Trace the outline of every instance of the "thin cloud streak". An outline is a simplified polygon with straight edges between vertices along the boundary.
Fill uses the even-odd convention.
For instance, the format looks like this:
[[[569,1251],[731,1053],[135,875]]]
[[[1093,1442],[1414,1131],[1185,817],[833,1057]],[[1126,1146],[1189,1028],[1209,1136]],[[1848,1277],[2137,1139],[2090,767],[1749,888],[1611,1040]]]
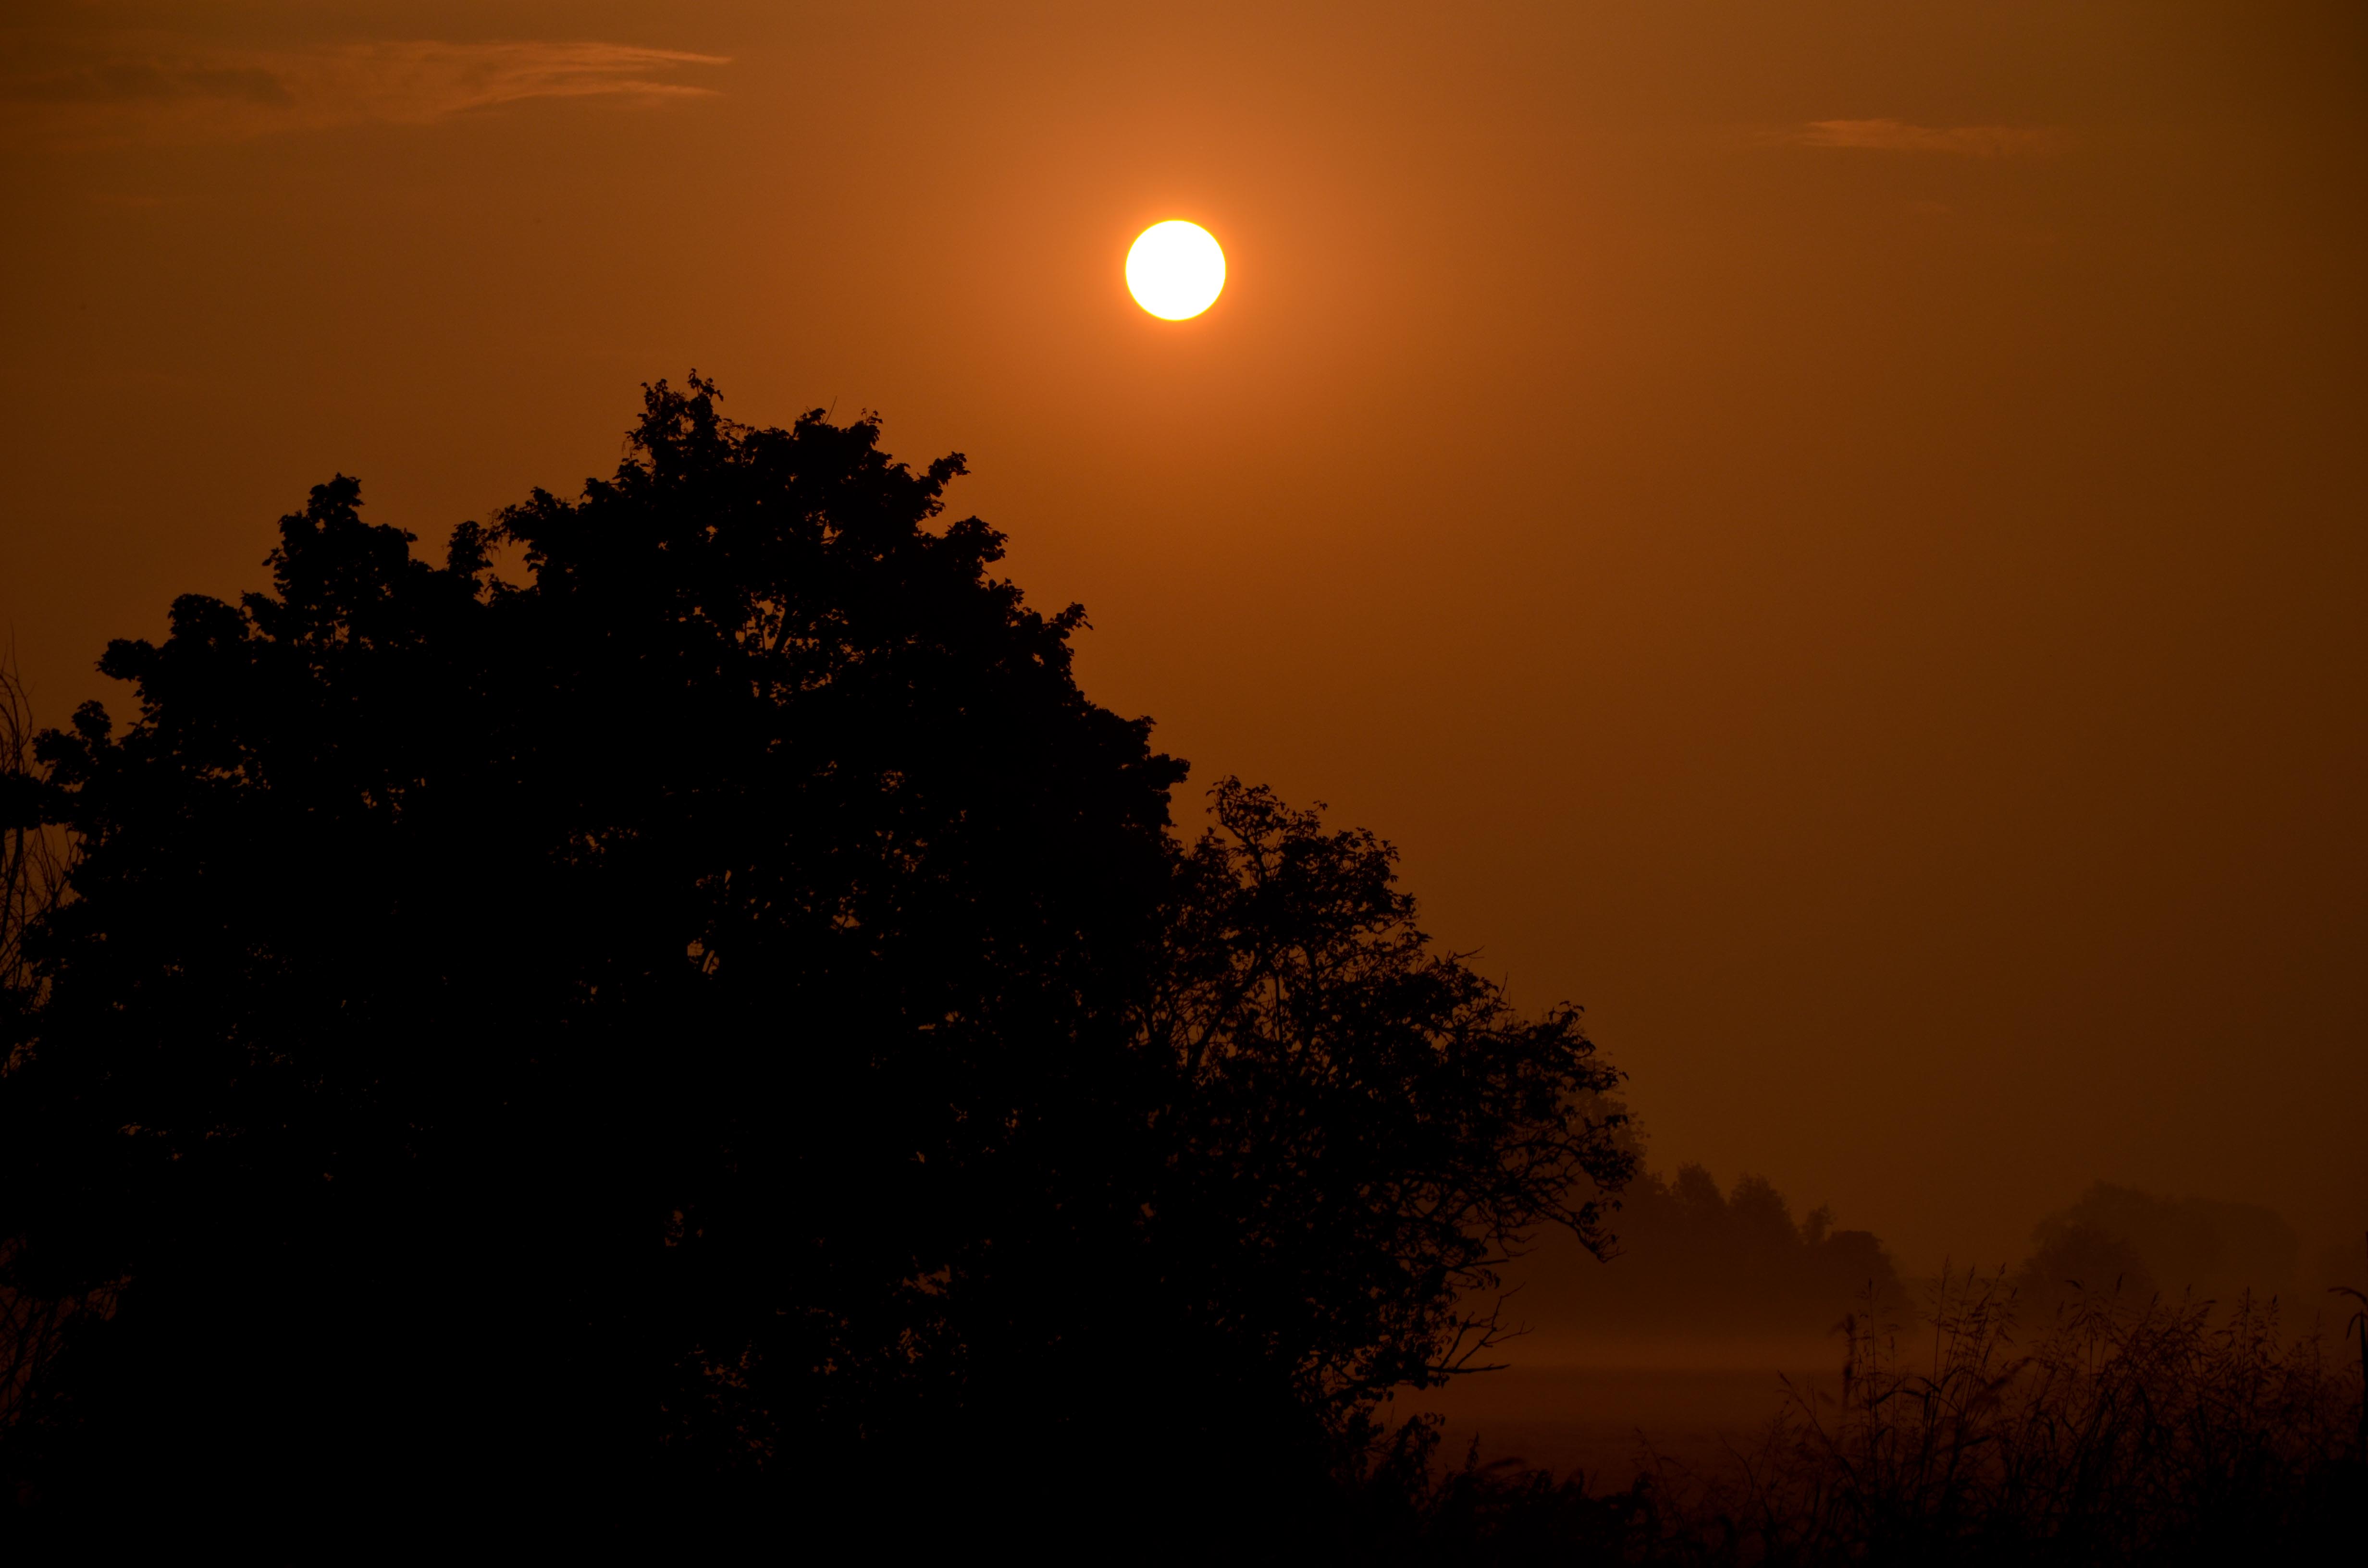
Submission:
[[[2052,132],[2040,129],[2006,126],[1928,127],[1888,119],[1820,120],[1809,123],[1795,139],[1810,146],[1987,157],[2035,154],[2052,150],[2057,141]]]
[[[18,68],[0,75],[0,116],[34,133],[79,141],[220,140],[369,123],[427,124],[452,116],[538,99],[603,97],[645,106],[719,96],[716,87],[677,78],[686,70],[728,64],[728,57],[594,41],[375,41],[275,51],[208,51],[153,39],[141,44],[18,56]]]

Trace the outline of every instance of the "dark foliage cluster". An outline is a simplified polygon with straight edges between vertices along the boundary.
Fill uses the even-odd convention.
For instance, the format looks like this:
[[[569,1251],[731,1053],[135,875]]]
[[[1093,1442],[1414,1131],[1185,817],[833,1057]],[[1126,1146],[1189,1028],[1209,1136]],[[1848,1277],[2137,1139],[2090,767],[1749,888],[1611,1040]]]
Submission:
[[[52,800],[33,755],[35,731],[30,702],[11,662],[0,662],[0,1050],[22,1039],[43,991],[40,971],[30,960],[26,938],[63,890],[67,858],[47,820]],[[0,1237],[0,1433],[12,1426],[38,1370],[61,1344],[63,1323],[82,1305],[78,1299],[39,1298],[11,1288],[5,1269],[15,1250],[6,1237]]]
[[[36,735],[30,702],[11,662],[0,661],[0,1031],[17,1029],[39,998],[42,985],[26,944],[32,927],[58,898],[64,881],[65,860],[57,834],[49,822],[56,800],[33,756]],[[9,1032],[0,1032],[0,1040],[14,1038]]]
[[[940,520],[959,455],[914,472],[880,451],[875,422],[741,427],[700,381],[657,389],[618,473],[456,529],[440,565],[360,516],[359,485],[340,477],[282,524],[270,593],[176,600],[165,641],[112,643],[101,668],[137,690],[128,729],[91,704],[9,779],[12,827],[58,824],[76,854],[65,895],[26,923],[0,1086],[0,1244],[10,1300],[45,1303],[48,1337],[0,1435],[7,1493],[28,1518],[258,1522],[295,1531],[498,1510],[593,1529],[894,1504],[904,1529],[1044,1528],[1047,1496],[1173,1519],[1185,1536],[1314,1506],[1380,1391],[1440,1377],[1487,1328],[1458,1309],[1542,1223],[1600,1242],[1599,1199],[1628,1176],[1604,1067],[1566,1009],[1532,1021],[1417,929],[1385,846],[1227,780],[1210,833],[1188,844],[1169,824],[1183,766],[1077,689],[1069,648],[1082,611],[1040,615],[992,571],[1002,539],[977,519]]]
[[[1189,1238],[1181,1256],[1223,1250],[1257,1257],[1259,1294],[1218,1308],[1263,1343],[1285,1348],[1298,1400],[1342,1420],[1393,1387],[1428,1381],[1433,1367],[1463,1365],[1494,1342],[1496,1265],[1549,1221],[1583,1248],[1605,1247],[1605,1194],[1627,1177],[1631,1158],[1617,1135],[1626,1118],[1601,1099],[1613,1078],[1594,1062],[1575,1009],[1557,1007],[1533,1022],[1515,1015],[1497,985],[1429,947],[1395,879],[1390,847],[1361,830],[1326,834],[1316,815],[1229,780],[1216,790],[1215,825],[1179,858],[1165,982],[1147,1010],[1148,1032],[1174,1070],[1178,1099],[1160,1119],[1174,1142],[1174,1199],[1159,1223]],[[1298,1304],[1317,1299],[1337,1303],[1313,1318]]]

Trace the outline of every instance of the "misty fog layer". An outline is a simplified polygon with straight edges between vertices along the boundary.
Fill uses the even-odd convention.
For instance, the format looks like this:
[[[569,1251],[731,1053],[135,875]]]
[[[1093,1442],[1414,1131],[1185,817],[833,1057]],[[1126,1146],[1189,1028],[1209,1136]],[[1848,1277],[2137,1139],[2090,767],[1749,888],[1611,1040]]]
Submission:
[[[1902,1322],[1937,1282],[1904,1270],[1876,1233],[1839,1225],[1828,1205],[1801,1214],[1765,1176],[1743,1174],[1724,1191],[1707,1168],[1689,1163],[1668,1175],[1646,1173],[1624,1192],[1616,1219],[1617,1252],[1603,1261],[1550,1233],[1506,1270],[1506,1317],[1530,1331],[1505,1351],[1516,1366],[1588,1365],[1824,1369],[1839,1364],[1842,1321]],[[2172,1198],[2100,1181],[2032,1226],[2027,1250],[2014,1260],[1954,1259],[1952,1270],[1996,1276],[2011,1293],[2016,1320],[2033,1329],[2089,1294],[2103,1293],[2134,1307],[2152,1301],[2211,1302],[2225,1312],[2247,1297],[2276,1302],[2288,1328],[2300,1333],[2329,1317],[2328,1287],[2368,1283],[2368,1246],[2355,1245],[2305,1264],[2294,1228],[2267,1207],[2192,1197]]]

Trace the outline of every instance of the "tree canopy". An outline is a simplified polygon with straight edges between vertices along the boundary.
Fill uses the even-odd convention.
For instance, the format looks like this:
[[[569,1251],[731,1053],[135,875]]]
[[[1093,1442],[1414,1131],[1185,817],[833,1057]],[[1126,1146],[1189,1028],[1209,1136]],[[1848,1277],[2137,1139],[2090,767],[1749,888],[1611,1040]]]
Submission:
[[[1173,832],[1170,800],[1186,767],[1078,689],[1070,656],[1082,609],[1042,615],[993,572],[1003,536],[940,510],[960,454],[915,472],[882,452],[876,419],[744,427],[700,379],[655,388],[616,475],[455,528],[439,566],[361,515],[359,483],[339,476],[281,522],[269,593],[176,600],[165,640],[110,643],[100,668],[135,691],[130,726],[88,704],[10,800],[64,826],[75,852],[66,895],[31,924],[0,1085],[0,1269],[27,1298],[82,1304],[0,1439],[0,1458],[29,1506],[66,1508],[141,1477],[154,1494],[216,1510],[574,1500],[596,1511],[847,1485],[957,1449],[997,1477],[1125,1427],[1137,1470],[1182,1476],[1220,1429],[1308,1471],[1388,1387],[1437,1378],[1485,1332],[1467,1304],[1508,1250],[1554,1221],[1600,1244],[1603,1200],[1628,1175],[1600,1062],[1568,1008],[1523,1020],[1495,985],[1423,938],[1385,846],[1227,779],[1197,841]]]

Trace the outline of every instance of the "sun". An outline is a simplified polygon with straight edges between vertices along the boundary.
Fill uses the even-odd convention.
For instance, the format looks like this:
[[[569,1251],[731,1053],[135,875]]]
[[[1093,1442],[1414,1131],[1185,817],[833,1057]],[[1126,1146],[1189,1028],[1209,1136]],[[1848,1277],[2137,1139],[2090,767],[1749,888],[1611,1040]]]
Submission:
[[[1127,256],[1125,273],[1128,286],[1137,302],[1149,313],[1167,320],[1178,321],[1200,315],[1214,302],[1224,285],[1226,270],[1224,256],[1215,238],[1197,223],[1172,219],[1153,225],[1137,237]]]

